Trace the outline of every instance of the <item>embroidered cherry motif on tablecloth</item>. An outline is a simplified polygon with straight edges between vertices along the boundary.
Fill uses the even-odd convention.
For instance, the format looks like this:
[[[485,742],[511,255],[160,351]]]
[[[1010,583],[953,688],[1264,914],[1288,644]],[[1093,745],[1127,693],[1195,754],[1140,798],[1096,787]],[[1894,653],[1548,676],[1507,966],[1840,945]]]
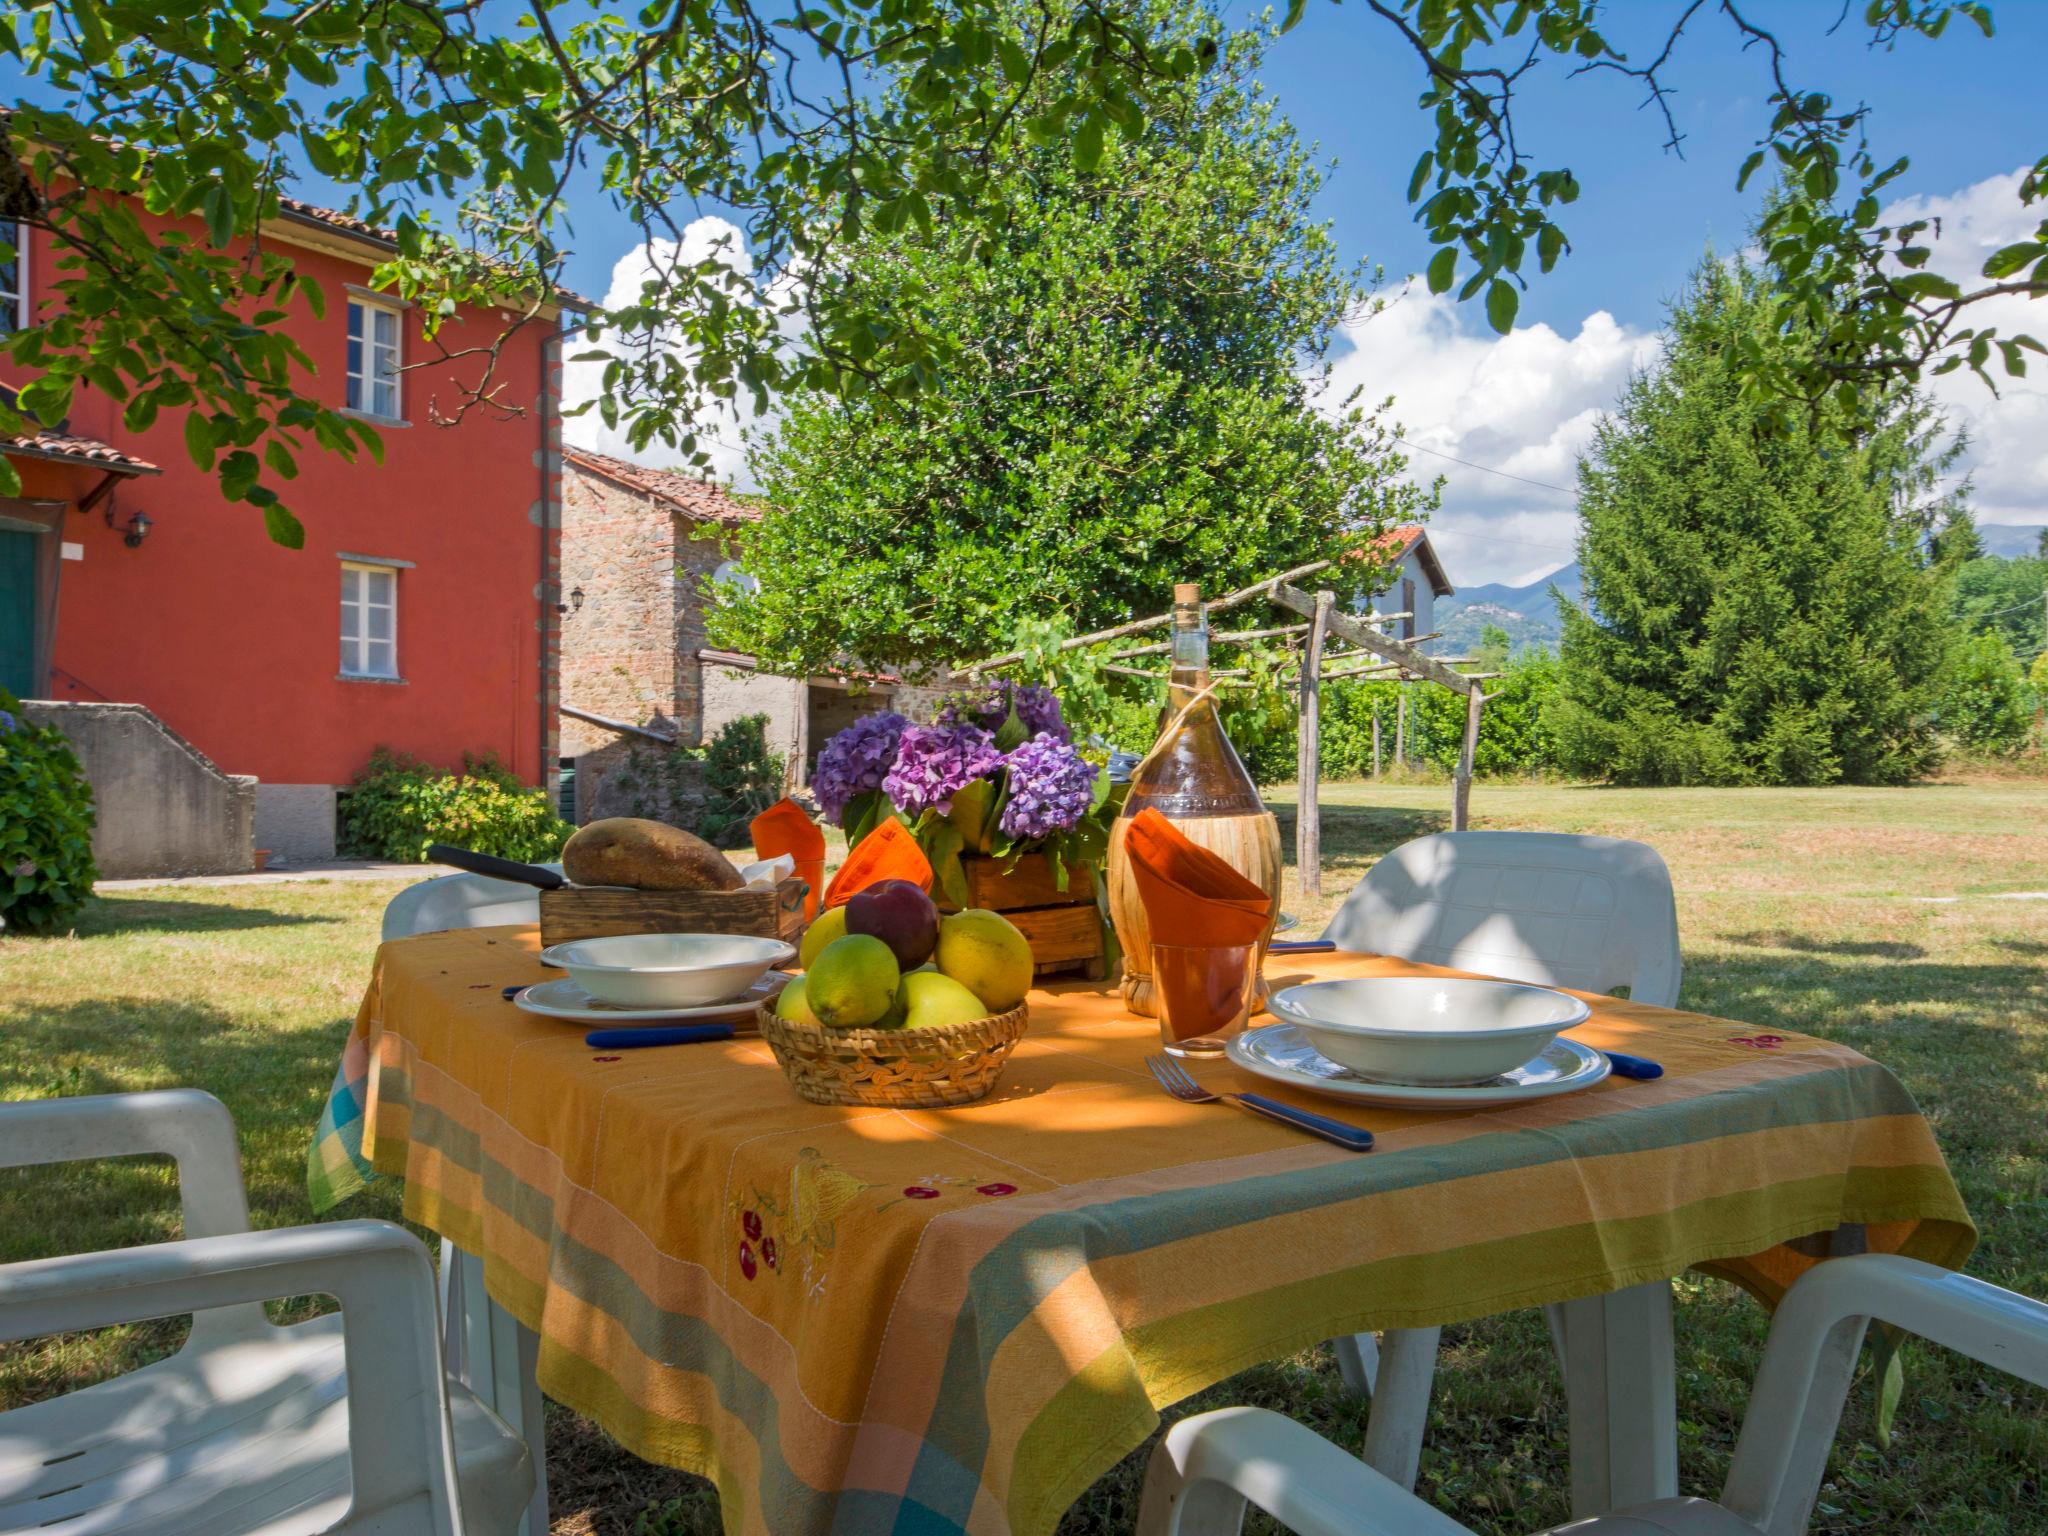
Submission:
[[[941,1192],[935,1188],[919,1185],[904,1187],[903,1193],[905,1197],[923,1200],[939,1198]]]
[[[976,1186],[976,1192],[987,1197],[1003,1197],[1016,1193],[1016,1186],[1002,1182],[992,1182]]]
[[[1766,1050],[1776,1050],[1785,1043],[1785,1037],[1775,1034],[1764,1033],[1751,1036],[1740,1036],[1730,1037],[1729,1043],[1740,1045],[1755,1049]]]
[[[757,1264],[752,1245],[744,1241],[739,1245],[738,1256],[739,1266],[745,1278],[751,1281],[757,1274]]]

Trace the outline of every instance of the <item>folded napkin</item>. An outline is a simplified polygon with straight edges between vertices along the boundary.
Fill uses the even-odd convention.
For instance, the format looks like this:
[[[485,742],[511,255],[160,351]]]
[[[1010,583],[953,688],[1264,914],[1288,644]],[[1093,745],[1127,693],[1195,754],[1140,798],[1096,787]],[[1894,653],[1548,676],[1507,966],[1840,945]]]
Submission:
[[[1126,836],[1125,850],[1153,940],[1193,948],[1241,946],[1258,943],[1273,915],[1274,898],[1216,854],[1192,842],[1157,811],[1146,808],[1133,819]]]
[[[823,832],[795,801],[786,797],[750,820],[750,831],[758,859],[771,860],[786,855],[793,859],[795,876],[806,883],[805,914],[807,920],[816,916],[824,884],[825,840]]]
[[[911,833],[897,819],[885,819],[855,846],[827,890],[824,905],[827,909],[843,905],[857,892],[885,879],[907,879],[929,893],[935,880],[931,864]]]

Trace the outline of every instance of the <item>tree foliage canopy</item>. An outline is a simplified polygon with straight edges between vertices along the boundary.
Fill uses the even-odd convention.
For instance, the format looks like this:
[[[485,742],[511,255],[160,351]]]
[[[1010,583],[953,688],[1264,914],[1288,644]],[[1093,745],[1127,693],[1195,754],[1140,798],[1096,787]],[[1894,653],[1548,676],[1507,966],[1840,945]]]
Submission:
[[[713,615],[716,641],[797,672],[842,658],[888,668],[967,659],[1003,649],[1026,619],[1058,615],[1077,633],[1164,609],[1172,582],[1198,577],[1215,593],[1321,558],[1350,558],[1380,526],[1418,511],[1428,499],[1403,482],[1385,423],[1354,406],[1327,413],[1312,400],[1333,326],[1368,298],[1309,211],[1320,175],[1291,130],[1248,83],[1260,43],[1237,38],[1229,66],[1159,103],[1138,142],[1109,144],[1091,171],[1068,141],[1018,147],[995,167],[1004,216],[997,233],[942,213],[925,229],[874,230],[847,251],[841,290],[883,309],[909,291],[953,339],[956,358],[938,387],[904,399],[800,390],[753,467],[772,512],[744,534],[741,561],[761,590]]]
[[[1939,694],[1947,646],[1945,577],[1923,563],[1920,513],[1896,497],[1902,466],[1927,439],[1924,409],[1902,398],[1855,420],[1837,415],[1805,434],[1768,434],[1735,362],[1756,330],[1772,324],[1775,307],[1753,269],[1708,259],[1675,309],[1663,364],[1631,383],[1617,416],[1603,425],[1580,472],[1581,544],[1588,611],[1565,608],[1560,685],[1550,717],[1560,762],[1570,772],[1629,783],[1900,783],[1925,772],[1935,757],[1931,712]]]
[[[375,433],[322,404],[307,360],[278,327],[294,305],[324,301],[283,254],[236,249],[274,215],[297,170],[340,184],[351,213],[395,228],[399,252],[379,273],[433,321],[470,300],[534,324],[535,300],[559,274],[576,200],[603,197],[653,240],[708,201],[742,223],[749,262],[669,262],[632,302],[596,317],[592,337],[681,339],[688,363],[664,346],[628,347],[605,387],[635,440],[699,455],[693,423],[711,400],[796,387],[901,395],[928,387],[960,362],[954,338],[917,292],[839,287],[837,250],[865,230],[976,224],[998,236],[1009,215],[1000,169],[1018,144],[1067,144],[1079,173],[1146,139],[1151,119],[1220,56],[1214,35],[1151,29],[1143,0],[1072,0],[1019,27],[1004,0],[850,0],[770,6],[763,0],[532,0],[492,7],[475,0],[240,0],[234,5],[125,0],[16,0],[0,43],[36,89],[13,104],[0,211],[62,240],[64,311],[0,343],[13,363],[38,375],[17,406],[0,403],[0,431],[60,419],[81,382],[121,402],[137,426],[170,408],[188,411],[190,449],[230,498],[259,506],[280,542],[300,537],[283,493],[303,450],[376,451]],[[1673,57],[1709,24],[1759,61],[1770,111],[1740,176],[1773,166],[1808,194],[1768,218],[1761,236],[1789,289],[1783,324],[1803,324],[1814,344],[1785,350],[1759,332],[1734,365],[1783,426],[1809,403],[1952,367],[2023,372],[2030,340],[1972,327],[1972,304],[1999,293],[2048,293],[2048,228],[1992,254],[1971,289],[1931,271],[1925,225],[1884,223],[1879,195],[1907,166],[1871,152],[1867,116],[1800,79],[1778,37],[1736,0],[1694,0],[1632,47],[1633,10],[1576,0],[1364,0],[1359,21],[1414,56],[1426,129],[1407,192],[1431,243],[1430,286],[1481,301],[1496,328],[1511,326],[1527,278],[1570,251],[1565,212],[1579,190],[1569,165],[1538,160],[1520,96],[1540,68],[1631,77],[1661,110]],[[1937,37],[1954,21],[1991,30],[1991,9],[1977,0],[1866,0],[1860,25],[1878,47]],[[132,200],[201,232],[160,240],[136,218]],[[488,347],[463,410],[495,401]],[[2048,156],[2021,185],[2027,204],[2048,198]],[[875,75],[899,82],[877,106]]]

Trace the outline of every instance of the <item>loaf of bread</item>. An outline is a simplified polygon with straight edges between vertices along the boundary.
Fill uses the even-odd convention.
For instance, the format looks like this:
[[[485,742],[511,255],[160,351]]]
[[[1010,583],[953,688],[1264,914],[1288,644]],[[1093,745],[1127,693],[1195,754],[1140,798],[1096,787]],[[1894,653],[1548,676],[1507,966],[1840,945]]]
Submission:
[[[738,870],[719,850],[690,832],[654,820],[635,818],[611,818],[588,823],[569,838],[561,853],[565,873],[575,884],[626,886],[642,889],[727,891],[739,888],[743,883]]]

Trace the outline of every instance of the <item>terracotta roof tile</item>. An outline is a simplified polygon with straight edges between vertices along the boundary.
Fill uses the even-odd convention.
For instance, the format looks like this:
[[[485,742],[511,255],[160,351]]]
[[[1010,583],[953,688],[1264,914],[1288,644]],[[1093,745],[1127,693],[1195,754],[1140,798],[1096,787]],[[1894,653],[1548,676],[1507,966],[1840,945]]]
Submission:
[[[377,245],[387,250],[396,251],[398,236],[393,228],[375,225],[355,216],[288,197],[279,198],[280,209],[289,219],[319,224]],[[557,284],[553,292],[558,301],[571,307],[589,310],[596,307],[591,300]]]
[[[1454,590],[1432,545],[1426,539],[1427,528],[1419,524],[1407,524],[1387,529],[1372,539],[1366,548],[1384,557],[1390,563],[1398,562],[1405,557],[1414,546],[1421,544],[1421,559],[1436,596],[1453,596]]]
[[[100,441],[63,432],[45,430],[30,434],[0,436],[0,453],[98,466],[119,473],[134,475],[159,473],[159,467],[153,463],[126,453]]]
[[[659,499],[692,518],[729,525],[760,520],[761,510],[706,480],[678,471],[651,468],[572,446],[564,448],[564,459],[571,465]]]

